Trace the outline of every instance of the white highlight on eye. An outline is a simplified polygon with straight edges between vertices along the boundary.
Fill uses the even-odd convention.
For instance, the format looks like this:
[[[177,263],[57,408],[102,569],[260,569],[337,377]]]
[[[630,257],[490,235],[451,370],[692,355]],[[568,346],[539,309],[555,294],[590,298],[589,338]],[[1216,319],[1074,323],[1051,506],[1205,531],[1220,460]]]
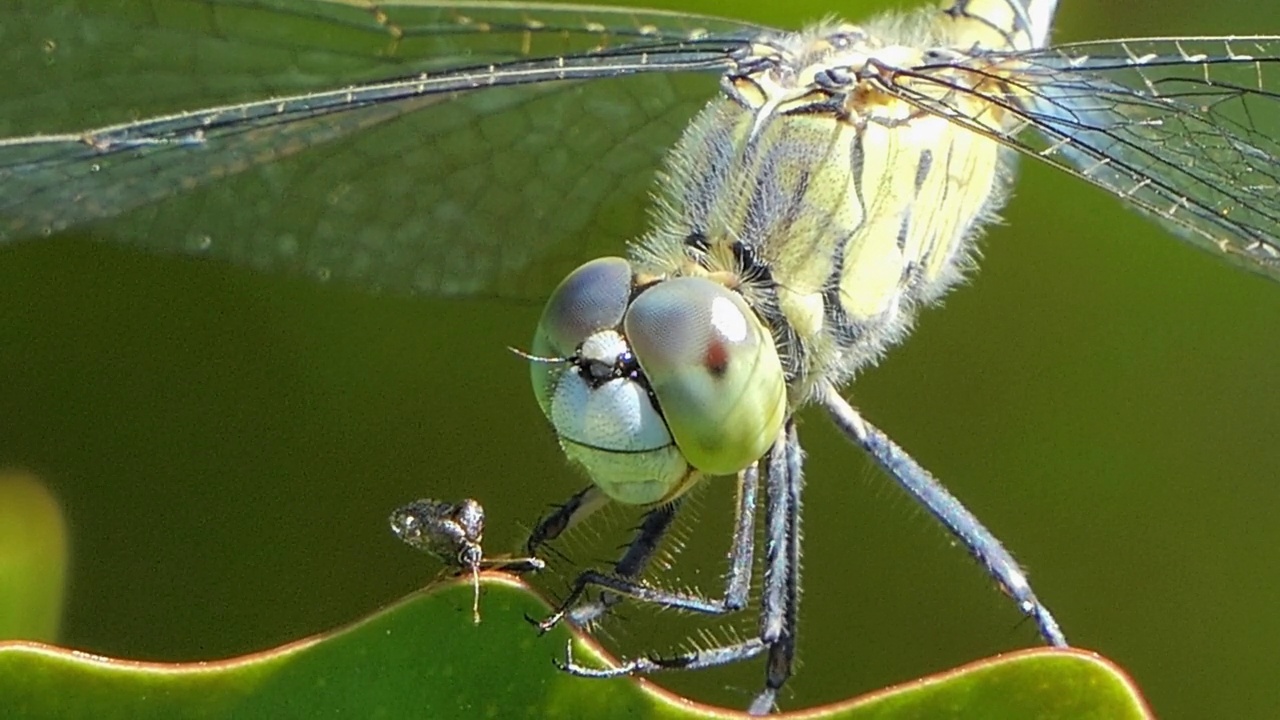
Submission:
[[[736,343],[746,341],[748,334],[747,320],[737,306],[729,299],[725,297],[714,297],[711,302],[710,313],[710,322],[720,336],[731,342]]]

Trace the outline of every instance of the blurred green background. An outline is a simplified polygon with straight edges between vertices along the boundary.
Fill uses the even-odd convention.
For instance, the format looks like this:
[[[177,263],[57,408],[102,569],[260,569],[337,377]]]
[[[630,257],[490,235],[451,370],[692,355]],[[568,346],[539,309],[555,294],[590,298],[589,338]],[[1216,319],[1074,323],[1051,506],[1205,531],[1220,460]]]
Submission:
[[[525,525],[584,483],[563,461],[527,386],[527,371],[505,348],[527,344],[540,308],[511,302],[391,299],[189,259],[163,258],[66,237],[0,248],[0,464],[42,475],[65,508],[71,538],[70,586],[60,642],[96,653],[160,660],[214,659],[265,647],[353,620],[425,583],[436,567],[393,540],[385,525],[390,509],[417,496],[481,498],[490,512],[489,548],[512,548]],[[1025,163],[1004,225],[988,232],[980,274],[923,317],[912,339],[848,390],[855,403],[949,485],[1032,570],[1034,587],[1057,614],[1073,644],[1101,652],[1128,668],[1163,718],[1274,717],[1280,709],[1275,649],[1280,646],[1280,446],[1273,431],[1280,425],[1280,287],[1191,250],[1101,192],[1035,163]],[[787,708],[834,700],[1037,641],[1032,627],[932,522],[833,433],[819,413],[807,413],[801,435],[809,454],[800,661]],[[1248,2],[1063,0],[1055,37],[1060,41],[1151,35],[1280,33],[1280,7]],[[835,12],[855,21],[881,5],[805,2],[734,2],[733,15],[788,27]],[[701,698],[740,706],[755,691],[761,670],[753,667],[659,680]],[[713,589],[728,535],[705,530],[681,556],[682,581]],[[715,488],[699,502],[710,529],[727,527],[729,495]],[[662,7],[724,13],[712,0],[669,0]],[[633,622],[621,650],[645,650],[647,627]],[[606,544],[586,551],[584,561],[613,554]]]

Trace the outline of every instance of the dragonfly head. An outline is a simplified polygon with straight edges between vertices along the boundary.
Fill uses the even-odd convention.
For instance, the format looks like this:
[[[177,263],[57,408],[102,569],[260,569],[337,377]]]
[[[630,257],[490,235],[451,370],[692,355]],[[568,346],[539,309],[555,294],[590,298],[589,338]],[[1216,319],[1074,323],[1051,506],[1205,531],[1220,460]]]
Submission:
[[[620,258],[601,258],[577,268],[557,287],[546,305],[533,342],[531,377],[539,405],[554,427],[567,456],[584,467],[593,480],[611,499],[630,504],[649,504],[673,499],[704,475],[734,475],[763,455],[780,430],[787,411],[786,384],[772,335],[739,294],[710,278],[682,277],[639,284],[629,262]]]

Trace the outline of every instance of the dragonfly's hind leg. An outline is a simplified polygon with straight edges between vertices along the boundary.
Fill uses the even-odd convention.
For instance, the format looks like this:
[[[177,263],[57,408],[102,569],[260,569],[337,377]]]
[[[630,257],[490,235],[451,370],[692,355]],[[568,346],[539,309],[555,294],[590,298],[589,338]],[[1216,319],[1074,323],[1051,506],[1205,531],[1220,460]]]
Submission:
[[[819,401],[827,410],[839,429],[851,440],[867,451],[878,464],[952,533],[1016,603],[1020,611],[1034,620],[1043,639],[1051,646],[1066,647],[1067,641],[1057,621],[1032,590],[1025,572],[995,536],[930,473],[882,431],[863,418],[835,389],[828,387]]]

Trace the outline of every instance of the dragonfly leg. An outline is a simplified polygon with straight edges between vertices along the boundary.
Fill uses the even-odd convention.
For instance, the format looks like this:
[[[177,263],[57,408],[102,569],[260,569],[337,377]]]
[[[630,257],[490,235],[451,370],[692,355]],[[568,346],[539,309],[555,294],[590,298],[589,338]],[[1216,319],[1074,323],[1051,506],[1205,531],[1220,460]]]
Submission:
[[[790,422],[786,428],[787,436],[780,459],[771,454],[766,500],[767,545],[765,574],[761,603],[760,639],[768,648],[765,687],[752,702],[748,712],[754,715],[768,714],[776,707],[777,693],[790,677],[794,668],[801,562],[801,498],[803,487],[803,457],[794,423]]]
[[[680,503],[678,499],[649,511],[636,529],[636,535],[628,545],[624,555],[614,564],[614,577],[633,579],[643,573],[672,522]],[[555,539],[567,529],[607,502],[607,498],[594,486],[590,486],[572,497],[539,522],[532,532],[526,544],[531,555],[544,544]],[[623,595],[605,590],[593,601],[576,603],[567,614],[568,621],[578,627],[586,627],[597,620],[622,599]],[[557,610],[562,613],[579,598],[581,589],[577,594],[571,595]]]
[[[636,529],[636,534],[619,560],[614,564],[613,575],[618,578],[632,580],[639,577],[645,570],[670,527],[682,502],[682,498],[663,504],[647,512]],[[604,589],[596,599],[577,603],[568,613],[567,620],[577,627],[589,627],[626,596]]]
[[[552,512],[541,518],[531,531],[526,543],[526,551],[529,556],[535,557],[545,544],[556,539],[564,532],[580,522],[608,503],[609,499],[596,485],[590,485],[572,496],[562,504],[556,506]]]
[[[539,624],[540,630],[548,630],[566,617],[577,624],[579,619],[590,621],[600,614],[588,602],[581,614],[571,609],[589,588],[596,587],[604,591],[601,601],[612,607],[619,599],[603,600],[610,595],[630,597],[640,601],[672,608],[714,615],[736,612],[746,606],[750,590],[754,545],[756,496],[758,489],[758,466],[754,464],[739,474],[739,491],[730,559],[724,595],[719,598],[708,598],[700,595],[670,591],[650,586],[635,580],[656,549],[659,540],[669,527],[677,508],[674,502],[664,514],[661,508],[650,512],[640,526],[638,534],[616,566],[617,575],[588,569],[578,575],[559,609]]]
[[[743,661],[767,651],[765,688],[754,699],[749,712],[758,715],[770,713],[775,707],[777,694],[791,675],[794,661],[800,564],[800,497],[803,483],[802,456],[793,422],[788,425],[769,453],[766,474],[765,516],[767,544],[758,636],[741,642],[666,656],[652,655],[623,661],[607,670],[577,665],[570,652],[561,667],[572,674],[589,677],[612,677],[674,669],[701,669]],[[720,614],[743,608],[748,598],[753,557],[755,501],[758,483],[758,464],[741,473],[738,515],[736,520],[730,572],[724,599],[714,600],[658,591],[633,583],[618,588],[608,576],[591,577],[592,582],[641,600],[698,612]]]
[[[918,502],[946,527],[997,582],[1003,591],[1013,599],[1021,612],[1033,619],[1047,644],[1066,648],[1067,642],[1057,621],[1032,590],[1025,572],[995,536],[930,473],[917,463],[907,452],[884,433],[862,417],[834,388],[828,387],[820,400],[839,429],[851,440],[860,446]]]

